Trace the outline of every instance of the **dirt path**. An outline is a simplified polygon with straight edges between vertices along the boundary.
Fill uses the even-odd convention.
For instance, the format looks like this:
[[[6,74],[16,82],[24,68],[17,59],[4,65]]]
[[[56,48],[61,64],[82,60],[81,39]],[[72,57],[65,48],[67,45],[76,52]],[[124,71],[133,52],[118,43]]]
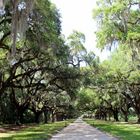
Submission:
[[[100,131],[84,122],[83,122],[81,118],[78,119],[73,123],[69,125],[69,126],[65,128],[57,134],[53,136],[51,140],[118,140],[118,139],[108,135]]]

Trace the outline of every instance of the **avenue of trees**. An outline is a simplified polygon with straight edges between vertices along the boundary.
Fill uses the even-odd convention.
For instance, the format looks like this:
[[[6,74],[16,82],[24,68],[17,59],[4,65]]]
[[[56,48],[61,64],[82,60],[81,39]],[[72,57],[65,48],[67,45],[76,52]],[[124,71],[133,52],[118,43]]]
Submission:
[[[114,50],[106,61],[100,62],[99,58],[92,52],[87,52],[84,46],[85,40],[84,34],[75,30],[67,39],[61,34],[61,16],[55,5],[48,0],[0,0],[0,123],[12,123],[21,124],[19,123],[45,122],[52,121],[52,122],[75,117],[85,112],[89,112],[94,115],[95,118],[109,120],[113,117],[115,121],[119,121],[120,117],[127,121],[129,120],[129,116],[137,116],[138,123],[140,123],[140,67],[139,63],[140,59],[140,0],[97,0],[97,8],[93,10],[93,17],[97,22],[98,25],[96,34],[97,38],[97,47],[101,49],[109,49]]]
[[[84,72],[80,72],[80,64],[84,59],[83,55],[86,55],[86,51],[83,45],[85,38],[83,34],[76,31],[73,32],[70,36],[66,45],[64,39],[64,38],[61,34],[61,26],[60,15],[54,4],[47,0],[26,0],[28,1],[16,0],[11,1],[9,0],[5,1],[1,1],[0,20],[0,88],[0,122],[5,123],[16,123],[18,124],[26,122],[39,122],[41,115],[44,122],[47,123],[50,119],[52,122],[56,120],[62,120],[67,117],[67,118],[71,117],[75,115],[73,102],[76,97],[76,93],[80,86],[81,82],[82,76]]]
[[[140,69],[139,65],[140,61],[140,17],[140,0],[97,0],[97,8],[93,10],[93,18],[97,21],[98,25],[96,34],[97,38],[97,46],[102,49],[106,48],[114,50],[109,59],[90,67],[89,70],[89,75],[85,82],[86,83],[86,87],[93,91],[90,93],[88,92],[87,96],[84,97],[87,104],[84,109],[89,108],[95,111],[95,117],[99,119],[103,119],[107,120],[113,117],[115,121],[119,121],[120,117],[127,121],[128,121],[130,115],[133,116],[137,115],[137,122],[140,123]],[[84,91],[82,90],[79,98],[80,102],[79,106],[83,102],[81,99]],[[93,100],[89,100],[90,97]],[[87,89],[85,92],[89,91]]]

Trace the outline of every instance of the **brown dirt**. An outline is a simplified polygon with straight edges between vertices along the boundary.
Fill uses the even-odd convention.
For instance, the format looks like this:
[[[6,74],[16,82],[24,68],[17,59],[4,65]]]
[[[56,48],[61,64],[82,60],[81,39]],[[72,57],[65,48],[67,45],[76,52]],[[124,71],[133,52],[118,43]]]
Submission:
[[[18,131],[25,128],[29,127],[29,124],[28,126],[26,125],[17,125],[11,124],[9,125],[4,125],[0,126],[0,133],[5,133],[11,131]]]

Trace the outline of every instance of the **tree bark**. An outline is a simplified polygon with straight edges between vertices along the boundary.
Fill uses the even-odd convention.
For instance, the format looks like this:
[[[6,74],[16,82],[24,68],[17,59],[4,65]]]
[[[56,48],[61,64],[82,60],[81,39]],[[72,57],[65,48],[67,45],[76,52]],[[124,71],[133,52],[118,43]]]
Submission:
[[[113,110],[113,114],[114,118],[115,121],[119,121],[118,114],[119,114],[118,109],[114,109],[116,110]]]
[[[55,122],[56,121],[56,117],[55,112],[56,111],[52,110],[52,122]]]
[[[44,110],[44,115],[45,119],[44,117],[44,123],[48,123],[48,110]]]
[[[42,111],[37,111],[39,112],[34,112],[35,118],[35,123],[38,123],[39,125],[40,121],[40,117],[42,113]]]
[[[138,118],[137,123],[140,124],[140,114],[136,116],[138,116]]]
[[[124,121],[127,122],[128,122],[128,116],[129,110],[127,110],[129,109],[125,110],[122,108],[121,110],[124,116]]]

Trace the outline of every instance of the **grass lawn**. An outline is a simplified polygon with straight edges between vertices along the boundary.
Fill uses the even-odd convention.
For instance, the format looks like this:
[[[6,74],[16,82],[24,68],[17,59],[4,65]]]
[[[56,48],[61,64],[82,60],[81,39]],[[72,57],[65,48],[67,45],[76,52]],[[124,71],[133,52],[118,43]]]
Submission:
[[[103,131],[107,132],[113,135],[113,136],[117,136],[119,139],[124,140],[140,140],[140,124],[134,124],[122,123],[110,122],[106,121],[108,122],[97,120],[85,119],[86,122],[91,125],[96,127],[97,128],[98,128]]]
[[[31,126],[26,127],[28,128],[23,128],[19,130],[13,131],[14,130],[10,131],[11,130],[4,132],[0,133],[0,140],[48,140],[51,136],[51,135],[55,133],[59,130],[60,130],[67,125],[73,121],[74,120],[67,120],[69,121],[64,122],[66,121],[52,123],[48,124],[43,124]]]

